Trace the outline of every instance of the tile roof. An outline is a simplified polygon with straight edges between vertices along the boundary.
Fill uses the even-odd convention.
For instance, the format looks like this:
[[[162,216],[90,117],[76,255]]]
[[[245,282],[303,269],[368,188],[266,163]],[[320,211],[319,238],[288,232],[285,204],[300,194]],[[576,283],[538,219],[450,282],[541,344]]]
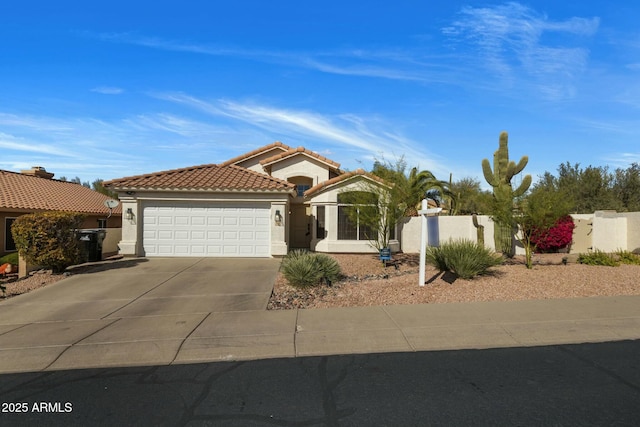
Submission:
[[[288,151],[292,149],[291,147],[279,141],[273,143],[256,149],[228,160],[220,164],[220,166],[226,166],[235,164],[250,158],[258,155],[264,152],[277,148],[283,151]]]
[[[153,190],[198,190],[221,191],[266,191],[289,192],[295,188],[294,184],[263,174],[259,173],[234,165],[225,166],[213,164],[202,165],[122,178],[104,182],[103,185],[113,189],[122,190],[131,189],[142,190],[146,189]]]
[[[104,202],[111,198],[107,196],[75,183],[26,175],[15,172],[0,170],[0,210],[8,209],[20,211],[32,211],[55,210],[93,214],[108,214],[109,210],[104,206]],[[113,211],[114,215],[122,212],[119,204]]]
[[[350,172],[346,172],[338,176],[328,180],[321,182],[316,185],[305,191],[304,196],[307,197],[348,179],[359,176],[362,176],[371,180],[379,183],[383,185],[388,186],[386,182],[377,176],[367,172],[362,169],[358,169]]]
[[[301,146],[294,149],[290,149],[284,152],[274,155],[259,162],[262,166],[273,163],[283,159],[297,155],[302,153],[303,154],[312,157],[337,169],[340,167],[340,164],[329,159],[305,148]]]

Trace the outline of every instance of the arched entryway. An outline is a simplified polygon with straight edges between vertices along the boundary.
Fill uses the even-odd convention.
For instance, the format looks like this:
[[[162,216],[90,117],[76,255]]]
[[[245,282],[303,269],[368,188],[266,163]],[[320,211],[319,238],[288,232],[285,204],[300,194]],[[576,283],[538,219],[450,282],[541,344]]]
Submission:
[[[304,201],[304,192],[313,186],[313,179],[308,177],[300,176],[287,178],[289,182],[296,184],[296,196],[292,201],[290,205],[289,220],[289,245],[290,249],[295,249],[300,248],[309,250],[312,236],[311,230],[312,224],[311,208],[309,204]]]

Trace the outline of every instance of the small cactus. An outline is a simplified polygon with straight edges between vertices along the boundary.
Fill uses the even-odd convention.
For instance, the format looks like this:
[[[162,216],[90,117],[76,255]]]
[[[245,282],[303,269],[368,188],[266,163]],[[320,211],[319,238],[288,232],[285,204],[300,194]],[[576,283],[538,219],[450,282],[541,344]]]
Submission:
[[[477,236],[477,241],[478,245],[484,247],[484,225],[482,225],[478,223],[477,214],[473,214],[472,217],[472,221],[475,228],[476,226]]]

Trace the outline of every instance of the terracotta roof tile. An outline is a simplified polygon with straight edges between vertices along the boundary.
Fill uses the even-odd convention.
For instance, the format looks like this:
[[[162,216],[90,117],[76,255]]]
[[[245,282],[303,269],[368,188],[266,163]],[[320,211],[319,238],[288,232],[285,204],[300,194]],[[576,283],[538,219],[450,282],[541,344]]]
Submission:
[[[264,166],[278,161],[301,153],[310,156],[337,169],[340,167],[340,164],[331,160],[301,146],[294,149],[290,149],[282,153],[280,153],[260,161],[260,164]]]
[[[264,152],[275,148],[279,148],[283,151],[287,151],[291,150],[291,147],[279,141],[273,143],[256,149],[244,154],[238,156],[224,162],[219,165],[222,166],[226,166],[235,164],[260,154]]]
[[[133,189],[142,190],[146,189],[153,190],[199,190],[222,191],[226,190],[251,191],[280,191],[289,192],[296,188],[294,184],[263,174],[258,173],[235,165],[226,166],[211,164],[202,165],[116,179],[102,183],[107,187],[119,190]]]
[[[307,197],[312,195],[345,180],[358,176],[363,176],[384,185],[388,185],[386,182],[377,176],[367,172],[362,169],[358,169],[354,171],[347,172],[326,181],[321,182],[316,185],[305,191],[304,196]]]
[[[22,211],[33,211],[54,210],[85,213],[90,214],[108,214],[109,210],[104,206],[104,202],[111,198],[107,196],[75,183],[26,175],[19,173],[4,170],[0,170],[0,210],[7,209]],[[121,208],[119,204],[113,211],[114,215],[121,213]]]

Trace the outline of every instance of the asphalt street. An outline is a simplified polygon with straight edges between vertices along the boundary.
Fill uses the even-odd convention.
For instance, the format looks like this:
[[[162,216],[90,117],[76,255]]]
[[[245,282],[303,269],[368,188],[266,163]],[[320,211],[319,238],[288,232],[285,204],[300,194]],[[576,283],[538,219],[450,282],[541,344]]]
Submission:
[[[476,426],[637,426],[640,419],[640,340],[603,343],[517,348],[306,357],[145,367],[86,369],[0,375],[0,426],[146,425],[187,426]]]

